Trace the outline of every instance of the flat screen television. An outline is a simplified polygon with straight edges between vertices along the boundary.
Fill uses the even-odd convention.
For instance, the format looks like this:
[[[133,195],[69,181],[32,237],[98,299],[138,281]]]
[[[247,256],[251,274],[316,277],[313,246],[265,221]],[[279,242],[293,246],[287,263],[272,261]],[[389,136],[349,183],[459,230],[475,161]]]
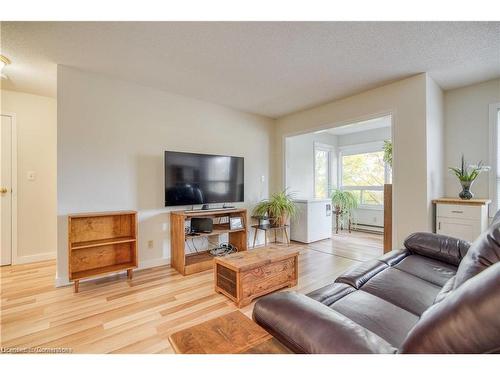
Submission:
[[[239,157],[165,151],[164,159],[165,179],[165,206],[193,205],[204,204],[239,202],[244,201],[244,157]]]

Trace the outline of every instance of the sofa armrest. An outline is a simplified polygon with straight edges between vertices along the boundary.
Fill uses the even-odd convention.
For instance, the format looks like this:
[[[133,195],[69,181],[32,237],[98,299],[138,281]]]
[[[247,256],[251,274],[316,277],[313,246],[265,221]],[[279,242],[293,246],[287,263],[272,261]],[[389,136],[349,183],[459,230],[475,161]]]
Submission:
[[[458,266],[460,262],[467,252],[470,246],[470,242],[447,236],[438,234],[423,232],[417,232],[408,236],[404,242],[404,246],[409,250],[414,253],[424,256],[442,261],[453,265]]]
[[[327,306],[304,295],[293,292],[278,292],[262,298],[256,302],[253,312],[253,319],[281,342],[296,353],[330,354],[365,353],[395,353],[396,349],[380,337]]]

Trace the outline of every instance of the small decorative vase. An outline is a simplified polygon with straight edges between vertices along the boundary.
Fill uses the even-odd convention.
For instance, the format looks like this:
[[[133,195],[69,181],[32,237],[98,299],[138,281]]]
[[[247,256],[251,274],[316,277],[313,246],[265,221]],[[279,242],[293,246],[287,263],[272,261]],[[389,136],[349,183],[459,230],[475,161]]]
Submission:
[[[473,194],[470,190],[471,184],[472,186],[473,181],[460,181],[463,190],[459,193],[459,197],[464,200],[468,200],[472,199],[474,195]]]

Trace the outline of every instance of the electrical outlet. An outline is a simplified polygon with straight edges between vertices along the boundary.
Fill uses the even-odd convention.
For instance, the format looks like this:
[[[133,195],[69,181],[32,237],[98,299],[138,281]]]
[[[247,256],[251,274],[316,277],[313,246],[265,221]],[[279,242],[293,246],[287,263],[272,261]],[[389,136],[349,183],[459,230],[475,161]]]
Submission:
[[[148,248],[150,249],[154,247],[154,243],[153,240],[149,240],[147,244],[148,244]]]

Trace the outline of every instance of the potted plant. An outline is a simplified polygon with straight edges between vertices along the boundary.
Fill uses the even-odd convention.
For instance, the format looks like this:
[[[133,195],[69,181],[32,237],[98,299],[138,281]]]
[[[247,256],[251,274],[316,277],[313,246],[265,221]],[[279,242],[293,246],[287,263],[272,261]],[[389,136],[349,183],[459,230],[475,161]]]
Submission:
[[[350,191],[345,191],[338,189],[333,191],[331,198],[333,205],[335,209],[336,219],[336,233],[338,233],[339,225],[339,218],[341,221],[341,228],[343,228],[343,223],[346,223],[350,234],[351,230],[351,225],[353,221],[353,210],[359,207],[359,203],[357,197]]]
[[[264,217],[268,216],[274,226],[281,226],[286,224],[289,218],[294,218],[297,214],[297,207],[293,199],[294,198],[292,193],[287,192],[287,189],[274,194],[268,199],[263,200],[257,204],[253,211],[254,216]]]
[[[472,199],[474,195],[470,190],[473,183],[482,171],[489,169],[483,165],[481,161],[475,166],[468,165],[465,160],[462,154],[461,161],[461,168],[449,167],[449,168],[455,175],[459,180],[462,187],[462,191],[458,194],[461,199],[468,200]]]

